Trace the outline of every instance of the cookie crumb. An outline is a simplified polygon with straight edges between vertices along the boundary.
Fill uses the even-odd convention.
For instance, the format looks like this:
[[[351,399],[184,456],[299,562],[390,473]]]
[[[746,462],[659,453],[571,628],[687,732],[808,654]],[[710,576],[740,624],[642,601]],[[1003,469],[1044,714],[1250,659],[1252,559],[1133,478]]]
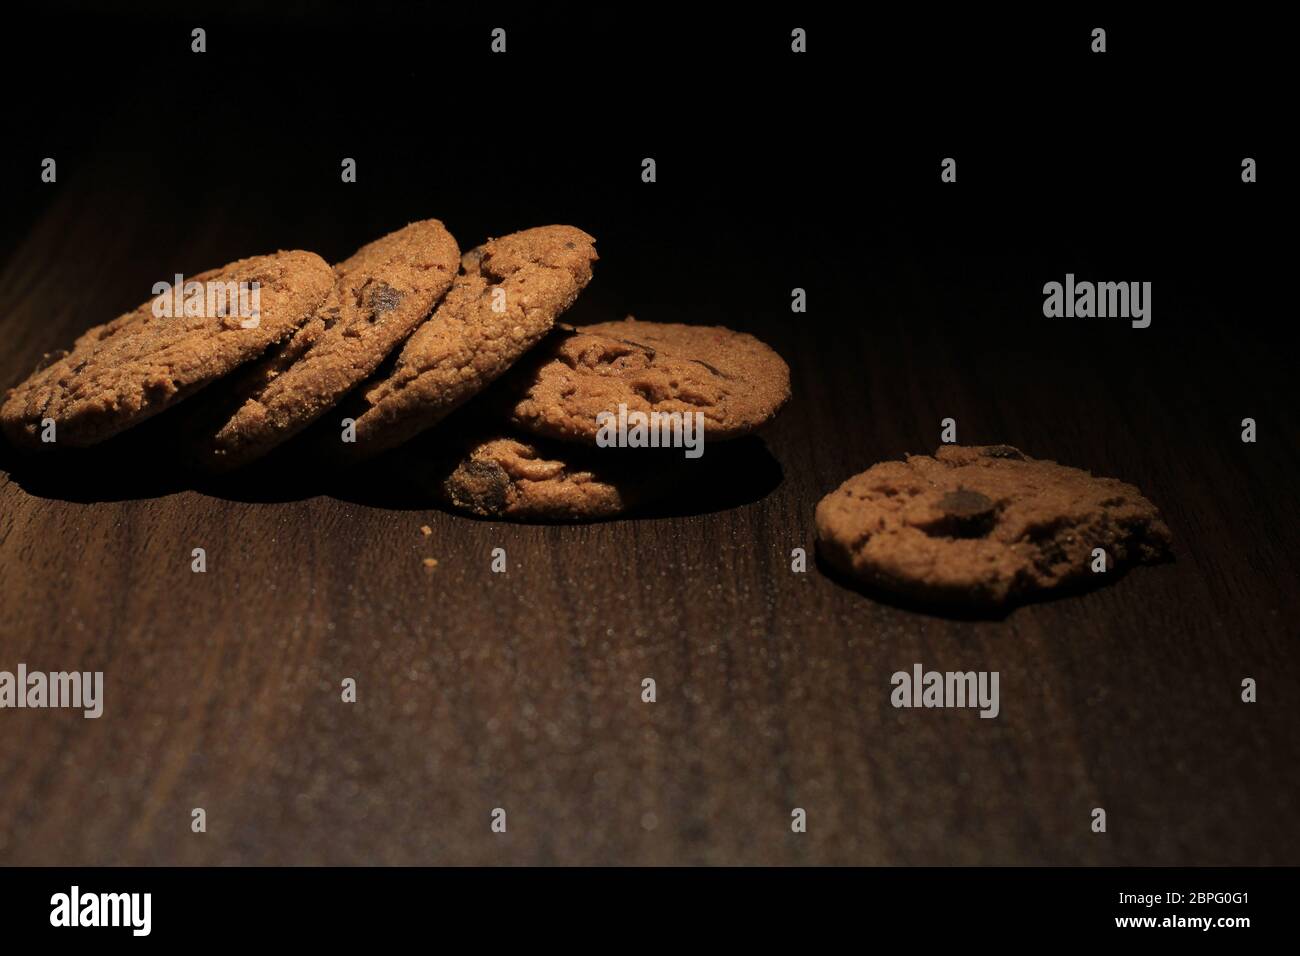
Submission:
[[[432,534],[432,530],[430,526],[425,525],[420,528],[421,533],[425,536],[428,536]]]
[[[430,556],[423,559],[423,566],[429,569],[433,569],[437,567],[438,561]]]

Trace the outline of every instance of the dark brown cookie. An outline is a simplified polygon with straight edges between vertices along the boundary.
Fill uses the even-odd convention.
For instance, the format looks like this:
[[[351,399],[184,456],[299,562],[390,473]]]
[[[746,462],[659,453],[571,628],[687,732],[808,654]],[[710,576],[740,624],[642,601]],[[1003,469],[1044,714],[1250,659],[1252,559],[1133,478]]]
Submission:
[[[906,462],[882,462],[853,477],[821,500],[816,511],[819,550],[828,563],[843,573],[893,593],[924,600],[972,606],[995,606],[1093,577],[1094,548],[1105,549],[1107,568],[1159,559],[1168,553],[1172,537],[1155,506],[1132,485],[1047,461],[1032,460],[1010,446],[961,447],[943,445],[934,456],[908,456]]]
[[[596,254],[592,237],[574,227],[555,225],[526,230],[488,242],[462,256],[462,270],[436,312],[408,339],[391,370],[364,386],[360,401],[348,412],[355,422],[355,443],[343,444],[343,453],[361,458],[395,446],[433,425],[467,399],[495,380],[543,337],[591,279]]]
[[[747,434],[770,422],[790,396],[789,369],[780,356],[753,336],[718,327],[642,322],[632,318],[558,331],[519,372],[510,421],[532,434],[594,444],[601,427],[596,418],[604,413],[617,415],[621,404],[631,413],[703,413],[705,439],[723,440]]]
[[[204,314],[156,315],[154,305],[168,300],[157,297],[107,324],[93,328],[77,339],[71,350],[9,392],[0,412],[0,424],[13,444],[32,449],[62,446],[81,447],[96,444],[154,415],[265,351],[294,332],[324,300],[334,280],[329,265],[311,252],[291,251],[245,259],[185,279],[184,289],[197,282],[202,294],[193,297],[196,303],[206,300],[208,290],[258,286],[259,314],[244,316],[230,299],[195,308]],[[56,427],[54,446],[41,442],[42,420],[52,419]]]
[[[524,437],[497,434],[490,437],[454,442],[439,441],[436,447],[420,448],[415,455],[434,454],[433,460],[414,470],[440,499],[459,510],[478,516],[525,522],[575,522],[599,520],[617,516],[642,505],[667,490],[667,482],[658,480],[656,470],[643,456],[635,461],[632,453],[587,448]]]
[[[456,242],[439,220],[416,222],[366,245],[336,267],[334,289],[313,316],[289,340],[248,368],[240,370],[190,423],[202,465],[217,470],[235,467],[261,456],[309,425],[377,369],[387,355],[421,323],[450,287],[461,257]]]

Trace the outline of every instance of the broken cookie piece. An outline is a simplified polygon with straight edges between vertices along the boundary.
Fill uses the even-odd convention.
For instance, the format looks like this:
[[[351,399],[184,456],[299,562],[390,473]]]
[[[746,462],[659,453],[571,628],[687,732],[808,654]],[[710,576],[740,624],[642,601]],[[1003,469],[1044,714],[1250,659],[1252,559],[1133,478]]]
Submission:
[[[911,598],[973,607],[998,606],[1092,578],[1101,548],[1106,569],[1158,560],[1168,555],[1172,537],[1157,508],[1132,485],[1048,461],[1034,460],[1011,446],[960,447],[943,445],[933,456],[908,456],[904,462],[882,462],[851,478],[820,501],[816,511],[819,552],[830,565],[845,574],[886,591]]]
[[[577,522],[601,520],[624,514],[674,488],[674,464],[659,456],[585,448],[526,437],[484,431],[455,438],[442,434],[414,443],[406,451],[406,469],[418,485],[458,511],[481,517],[526,522]]]

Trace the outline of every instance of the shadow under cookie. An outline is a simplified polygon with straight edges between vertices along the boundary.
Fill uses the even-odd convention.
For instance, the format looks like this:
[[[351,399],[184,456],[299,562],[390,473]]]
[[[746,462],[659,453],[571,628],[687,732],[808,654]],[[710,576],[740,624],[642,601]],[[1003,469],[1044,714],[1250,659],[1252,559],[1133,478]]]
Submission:
[[[148,421],[105,442],[86,448],[57,448],[41,454],[22,453],[6,441],[0,441],[0,466],[15,484],[34,497],[84,504],[159,498],[193,488],[192,477],[170,449],[158,439],[165,434],[155,421]]]
[[[1000,622],[1006,620],[1016,609],[1087,595],[1117,585],[1135,571],[1176,563],[1173,553],[1158,560],[1119,566],[1102,574],[1071,579],[1049,591],[1035,591],[999,604],[969,604],[955,598],[927,598],[892,590],[884,584],[866,581],[848,574],[833,565],[821,553],[818,549],[815,560],[819,571],[832,582],[876,602],[896,609],[954,621],[983,622]]]
[[[762,439],[755,435],[730,441],[705,444],[706,452],[701,458],[682,461],[674,474],[679,487],[637,512],[637,516],[643,518],[668,518],[693,516],[734,509],[760,501],[779,487],[784,478],[783,468]]]

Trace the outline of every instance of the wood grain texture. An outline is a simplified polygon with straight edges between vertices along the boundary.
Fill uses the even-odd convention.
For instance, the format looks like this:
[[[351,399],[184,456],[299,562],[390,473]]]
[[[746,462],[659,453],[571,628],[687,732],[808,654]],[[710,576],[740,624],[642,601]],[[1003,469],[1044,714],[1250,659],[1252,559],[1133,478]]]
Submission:
[[[756,283],[766,311],[721,295],[666,313],[652,301],[637,303],[640,318],[724,323],[765,338],[791,363],[795,398],[761,443],[705,452],[721,497],[696,499],[688,482],[680,512],[582,527],[524,527],[453,517],[403,492],[389,465],[343,480],[330,475],[192,489],[130,455],[44,471],[7,459],[0,491],[0,669],[104,670],[107,704],[99,721],[66,711],[0,711],[0,862],[11,864],[461,864],[477,863],[1238,864],[1299,862],[1296,620],[1296,421],[1282,371],[1259,364],[1273,346],[1229,335],[1234,315],[1181,340],[1170,320],[1144,338],[1110,330],[1066,351],[1029,319],[986,341],[1011,275],[990,262],[953,263],[918,243],[905,269],[862,269],[847,251],[823,249],[803,263],[813,313],[791,322],[786,278]],[[813,510],[819,497],[875,460],[935,448],[941,418],[953,415],[964,443],[1001,443],[1135,483],[1162,508],[1176,538],[1176,561],[1135,571],[1099,591],[1019,608],[1000,620],[956,620],[883,603],[830,579],[817,566],[791,573],[791,548],[813,549]],[[0,272],[0,376],[9,384],[82,329],[134,305],[155,275],[208,266],[317,232],[331,257],[371,237],[330,233],[327,213],[270,236],[224,212],[231,197],[216,193],[189,218],[183,235],[160,234],[146,209],[124,219],[94,197],[91,179],[51,204]],[[931,669],[1000,671],[1002,716],[891,708],[889,675],[918,661]],[[599,284],[590,293],[606,315],[651,292]],[[1261,418],[1259,444],[1242,445],[1237,422],[1247,413]],[[818,332],[817,313],[847,317],[831,339]],[[1119,346],[1128,351],[1097,377],[1088,366]],[[1244,676],[1260,681],[1260,703],[1239,702]],[[492,548],[506,548],[509,573],[489,573]],[[1110,832],[1092,834],[1089,812],[1106,807]],[[492,808],[508,810],[508,834],[489,832]],[[790,833],[791,808],[808,810],[808,833]],[[191,548],[207,549],[208,573],[190,572]],[[207,810],[208,832],[190,833],[191,808]],[[658,703],[640,702],[642,678],[657,680]],[[356,678],[358,702],[340,702],[342,678]],[[1164,314],[1216,305],[1162,300]],[[1237,383],[1231,395],[1205,385],[1215,376]],[[925,315],[959,315],[938,329]],[[760,255],[744,274],[766,275]]]

